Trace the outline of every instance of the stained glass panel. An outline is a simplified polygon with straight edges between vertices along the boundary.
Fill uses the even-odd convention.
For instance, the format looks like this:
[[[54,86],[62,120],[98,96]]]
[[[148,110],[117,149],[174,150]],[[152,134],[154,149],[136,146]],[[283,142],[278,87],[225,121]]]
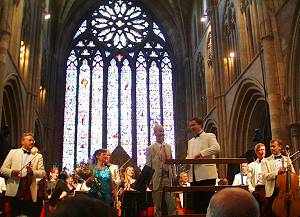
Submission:
[[[146,160],[145,154],[147,145],[149,141],[148,130],[148,120],[147,113],[148,115],[147,102],[147,78],[146,63],[144,55],[140,53],[136,63],[136,68],[137,66],[136,73],[136,108],[137,130],[137,157],[138,167],[143,168],[141,167],[145,164]]]
[[[174,121],[173,100],[172,79],[172,67],[171,62],[167,53],[165,53],[161,64],[162,72],[162,91],[163,113],[164,121],[163,125],[164,125],[165,138],[165,142],[171,145],[172,147],[173,153],[173,157],[175,153],[175,148],[174,127]]]
[[[132,90],[131,86],[131,69],[129,66],[129,62],[126,58],[123,62],[123,65],[121,69],[121,122],[121,144],[124,149],[129,155],[130,156],[132,156],[132,120],[131,116],[132,112],[131,91]]]
[[[78,87],[79,91],[78,92],[78,105],[77,134],[77,164],[78,164],[83,161],[87,161],[86,160],[88,156],[89,127],[90,123],[89,112],[90,90],[90,68],[88,65],[87,60],[83,60],[83,63],[81,67],[80,66],[79,81],[80,83]]]
[[[160,100],[160,93],[159,74],[159,70],[155,61],[152,61],[149,71],[149,101],[150,101],[149,105],[150,109],[150,117],[151,139],[151,143],[155,142],[155,137],[153,133],[153,128],[155,123],[157,124],[161,124],[161,116],[160,107],[161,109]]]
[[[102,128],[103,118],[103,85],[103,61],[100,52],[97,52],[93,62],[92,79],[92,91],[91,124],[91,151],[90,155],[94,155],[93,154],[97,149],[102,148],[102,134],[103,126]]]
[[[119,136],[118,127],[119,109],[118,111],[119,85],[119,75],[118,68],[116,65],[116,60],[112,59],[108,68],[108,74],[107,95],[107,148],[112,151],[113,151],[118,144]]]
[[[63,157],[62,161],[63,163],[63,167],[71,171],[73,168],[74,164],[75,150],[74,146],[75,142],[75,122],[76,114],[75,112],[77,104],[76,103],[77,78],[77,65],[78,63],[74,51],[72,51],[67,61],[66,78],[65,102],[64,115],[64,135],[63,139],[64,145]]]

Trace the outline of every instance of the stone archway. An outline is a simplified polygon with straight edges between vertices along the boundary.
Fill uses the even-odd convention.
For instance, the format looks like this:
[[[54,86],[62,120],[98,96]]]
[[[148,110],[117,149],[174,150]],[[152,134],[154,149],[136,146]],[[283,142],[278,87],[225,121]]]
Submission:
[[[1,146],[1,153],[0,157],[2,161],[3,161],[8,152],[11,148],[15,148],[19,146],[19,141],[22,134],[23,118],[24,117],[23,113],[23,109],[22,98],[20,93],[20,87],[15,77],[13,77],[7,81],[4,87],[3,96],[3,100],[1,128],[2,131],[1,136],[2,145]]]
[[[263,138],[261,138],[264,142],[268,141],[271,137],[271,133],[270,126],[268,106],[264,97],[263,88],[259,82],[255,80],[251,79],[244,79],[240,84],[237,90],[237,93],[234,99],[232,110],[230,115],[229,134],[229,144],[227,156],[234,157],[240,156],[248,151],[253,149],[254,145],[257,143],[257,139],[255,139],[255,130],[260,129]]]

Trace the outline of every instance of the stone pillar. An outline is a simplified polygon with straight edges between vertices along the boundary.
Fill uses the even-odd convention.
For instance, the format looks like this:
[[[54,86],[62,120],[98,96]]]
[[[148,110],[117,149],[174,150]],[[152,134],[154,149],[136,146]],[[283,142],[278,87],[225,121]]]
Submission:
[[[230,146],[233,144],[228,144],[229,139],[228,135],[226,110],[225,89],[224,84],[226,84],[223,71],[223,57],[221,56],[223,52],[221,44],[222,44],[221,34],[219,26],[220,26],[219,16],[218,9],[218,1],[214,0],[215,1],[208,1],[208,8],[207,10],[210,21],[211,28],[212,50],[213,63],[212,65],[214,72],[215,77],[214,88],[215,92],[214,97],[216,108],[217,123],[218,133],[218,141],[221,147],[219,157],[227,157],[232,156],[232,151],[234,150]],[[226,169],[227,165],[220,165],[219,170],[222,174],[226,174]]]
[[[281,97],[279,77],[279,70],[277,66],[275,45],[274,38],[274,33],[272,27],[272,20],[274,23],[275,19],[271,19],[274,15],[270,8],[268,8],[268,2],[263,0],[261,5],[262,9],[260,24],[261,28],[260,30],[262,36],[261,41],[262,45],[264,65],[263,65],[266,83],[267,96],[269,107],[270,120],[271,126],[272,138],[280,138],[286,141],[287,137],[286,132],[283,130],[282,121],[281,119],[283,114],[283,105]]]
[[[224,97],[225,97],[224,92],[225,92],[224,87],[225,80],[223,72],[223,65],[222,60],[224,59],[220,55],[223,53],[220,45],[222,42],[220,37],[221,35],[219,28],[220,22],[219,24],[218,7],[217,1],[211,1],[209,6],[207,10],[208,10],[208,14],[210,19],[212,45],[213,67],[215,78],[214,86],[215,94],[215,99],[217,115],[218,139],[220,144],[226,144],[227,131],[226,122],[226,112],[224,112],[226,103]],[[228,156],[226,149],[229,148],[223,146],[223,150],[221,151],[220,156]]]

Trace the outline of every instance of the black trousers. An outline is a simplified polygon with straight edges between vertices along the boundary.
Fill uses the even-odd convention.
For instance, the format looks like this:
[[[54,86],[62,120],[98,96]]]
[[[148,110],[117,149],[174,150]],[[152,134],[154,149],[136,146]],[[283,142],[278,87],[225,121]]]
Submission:
[[[15,216],[25,215],[29,217],[39,217],[39,215],[36,211],[37,208],[35,203],[31,200],[24,200],[23,198],[15,197],[8,197],[8,199],[10,207],[11,217],[17,217]]]
[[[208,211],[207,210],[211,197],[213,196],[214,192],[210,192],[206,191],[207,192],[193,192],[192,196],[193,198],[192,204],[192,208],[196,213],[197,214],[204,214]],[[191,186],[202,186],[215,185],[216,179],[206,179],[208,180],[196,181],[191,183]]]

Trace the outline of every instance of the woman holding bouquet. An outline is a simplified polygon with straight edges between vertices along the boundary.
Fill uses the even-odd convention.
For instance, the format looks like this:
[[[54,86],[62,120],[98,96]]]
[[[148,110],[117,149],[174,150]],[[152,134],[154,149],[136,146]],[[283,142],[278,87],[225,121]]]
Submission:
[[[112,200],[111,194],[112,194],[113,187],[111,175],[109,168],[105,165],[107,154],[107,150],[103,149],[98,149],[100,150],[95,151],[93,158],[94,162],[93,176],[89,177],[86,181],[86,185],[91,188],[88,194],[93,197],[101,200],[108,205],[111,206],[113,205]]]

